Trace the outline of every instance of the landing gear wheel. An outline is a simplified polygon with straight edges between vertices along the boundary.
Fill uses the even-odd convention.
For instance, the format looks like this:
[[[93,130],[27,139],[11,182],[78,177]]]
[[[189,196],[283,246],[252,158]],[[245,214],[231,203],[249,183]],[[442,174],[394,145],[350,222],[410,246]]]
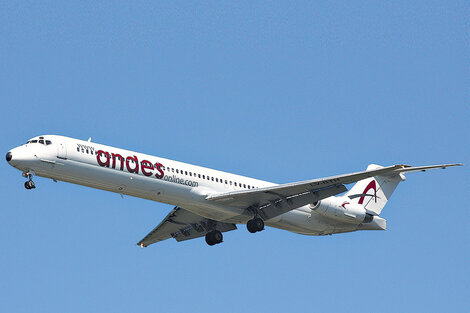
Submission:
[[[253,220],[249,220],[247,223],[247,230],[251,233],[255,233],[256,231],[256,230],[253,224]]]
[[[213,231],[208,232],[205,237],[206,243],[210,246],[221,243],[223,240],[223,236],[221,232],[217,230],[213,230]]]
[[[32,173],[28,171],[27,172],[23,172],[22,176],[26,178],[28,178],[28,180],[24,185],[26,189],[32,189],[36,188],[34,182],[32,180]]]
[[[26,189],[34,189],[35,187],[35,185],[33,181],[31,180],[30,180],[26,182],[25,183],[24,185]]]
[[[215,243],[212,238],[211,233],[212,232],[208,232],[205,236],[205,240],[208,245],[211,246],[215,245]]]
[[[256,218],[254,219],[253,220],[253,224],[257,230],[258,231],[262,231],[264,228],[264,221],[260,218]]]
[[[264,229],[264,222],[261,218],[257,217],[247,222],[247,228],[250,233],[255,233]]]

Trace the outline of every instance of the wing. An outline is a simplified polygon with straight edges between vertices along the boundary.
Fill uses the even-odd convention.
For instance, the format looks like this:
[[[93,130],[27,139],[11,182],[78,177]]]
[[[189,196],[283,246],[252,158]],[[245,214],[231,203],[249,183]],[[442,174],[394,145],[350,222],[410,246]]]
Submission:
[[[151,244],[171,238],[173,238],[178,241],[182,241],[196,238],[204,236],[208,231],[216,229],[222,232],[230,231],[237,229],[236,225],[234,224],[220,222],[208,219],[198,215],[179,207],[175,207],[160,224],[147,235],[147,236],[137,243],[140,247],[146,247]]]
[[[294,209],[341,193],[347,190],[344,185],[359,181],[367,178],[380,175],[387,176],[393,176],[403,172],[421,171],[436,168],[442,168],[459,165],[461,164],[445,164],[439,165],[416,167],[412,167],[408,165],[397,165],[371,170],[304,181],[279,185],[271,187],[253,189],[246,191],[232,192],[207,196],[206,200],[218,202],[232,206],[246,209],[252,214],[256,214],[266,220],[287,212]]]

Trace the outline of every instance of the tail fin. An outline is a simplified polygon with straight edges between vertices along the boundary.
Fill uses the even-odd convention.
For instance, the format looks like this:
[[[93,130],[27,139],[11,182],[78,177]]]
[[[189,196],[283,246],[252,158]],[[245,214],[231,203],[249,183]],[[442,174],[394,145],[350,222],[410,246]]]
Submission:
[[[346,194],[353,202],[363,206],[366,210],[375,215],[379,215],[399,183],[407,178],[402,174],[398,174],[391,177],[389,176],[377,176],[365,179],[357,182]],[[367,170],[382,168],[380,165],[370,164],[367,168]]]

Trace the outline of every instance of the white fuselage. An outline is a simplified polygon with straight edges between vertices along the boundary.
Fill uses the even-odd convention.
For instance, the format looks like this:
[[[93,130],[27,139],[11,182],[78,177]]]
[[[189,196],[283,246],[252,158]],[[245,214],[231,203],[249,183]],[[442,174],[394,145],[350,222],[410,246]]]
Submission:
[[[260,180],[149,155],[86,141],[55,135],[45,135],[43,141],[48,140],[50,144],[41,144],[38,137],[31,139],[28,143],[11,150],[12,159],[9,163],[16,168],[24,172],[30,171],[39,176],[72,183],[169,204],[181,207],[207,218],[223,222],[236,223],[245,223],[253,217],[245,210],[205,200],[208,195],[272,186],[276,184]],[[346,221],[321,213],[340,209],[346,197],[340,196],[323,199],[320,204],[303,206],[266,221],[266,225],[308,235],[320,235],[368,229],[384,229],[375,223],[363,224],[359,221]]]

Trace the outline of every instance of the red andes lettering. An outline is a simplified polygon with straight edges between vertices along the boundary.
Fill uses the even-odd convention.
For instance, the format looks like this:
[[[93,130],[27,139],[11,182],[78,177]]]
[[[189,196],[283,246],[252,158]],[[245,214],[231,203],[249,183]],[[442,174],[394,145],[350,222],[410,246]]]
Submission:
[[[119,154],[112,153],[111,156],[112,154],[112,160],[113,160],[112,164],[112,168],[117,168],[115,167],[116,165],[116,158],[119,158],[121,162],[120,166],[120,170],[123,170],[124,166],[124,158]]]
[[[138,174],[139,170],[139,165],[137,156],[134,155],[133,157],[129,156],[126,159],[126,165],[127,169],[130,173],[134,173]],[[135,163],[135,168],[132,168],[129,163],[130,159],[131,160]]]
[[[102,150],[98,150],[97,153],[97,161],[99,165],[105,167],[103,166],[109,167],[110,163],[110,157],[109,153]],[[104,156],[106,157],[106,161],[104,162],[101,161],[101,157]]]
[[[163,165],[160,163],[155,163],[155,169],[159,172],[155,174],[156,177],[160,179],[164,177],[164,173],[162,169]]]
[[[141,169],[142,173],[146,176],[150,176],[154,173],[150,172],[145,171],[148,169],[153,170],[154,170],[154,167],[151,162],[147,161],[148,160],[143,160],[141,163]]]

